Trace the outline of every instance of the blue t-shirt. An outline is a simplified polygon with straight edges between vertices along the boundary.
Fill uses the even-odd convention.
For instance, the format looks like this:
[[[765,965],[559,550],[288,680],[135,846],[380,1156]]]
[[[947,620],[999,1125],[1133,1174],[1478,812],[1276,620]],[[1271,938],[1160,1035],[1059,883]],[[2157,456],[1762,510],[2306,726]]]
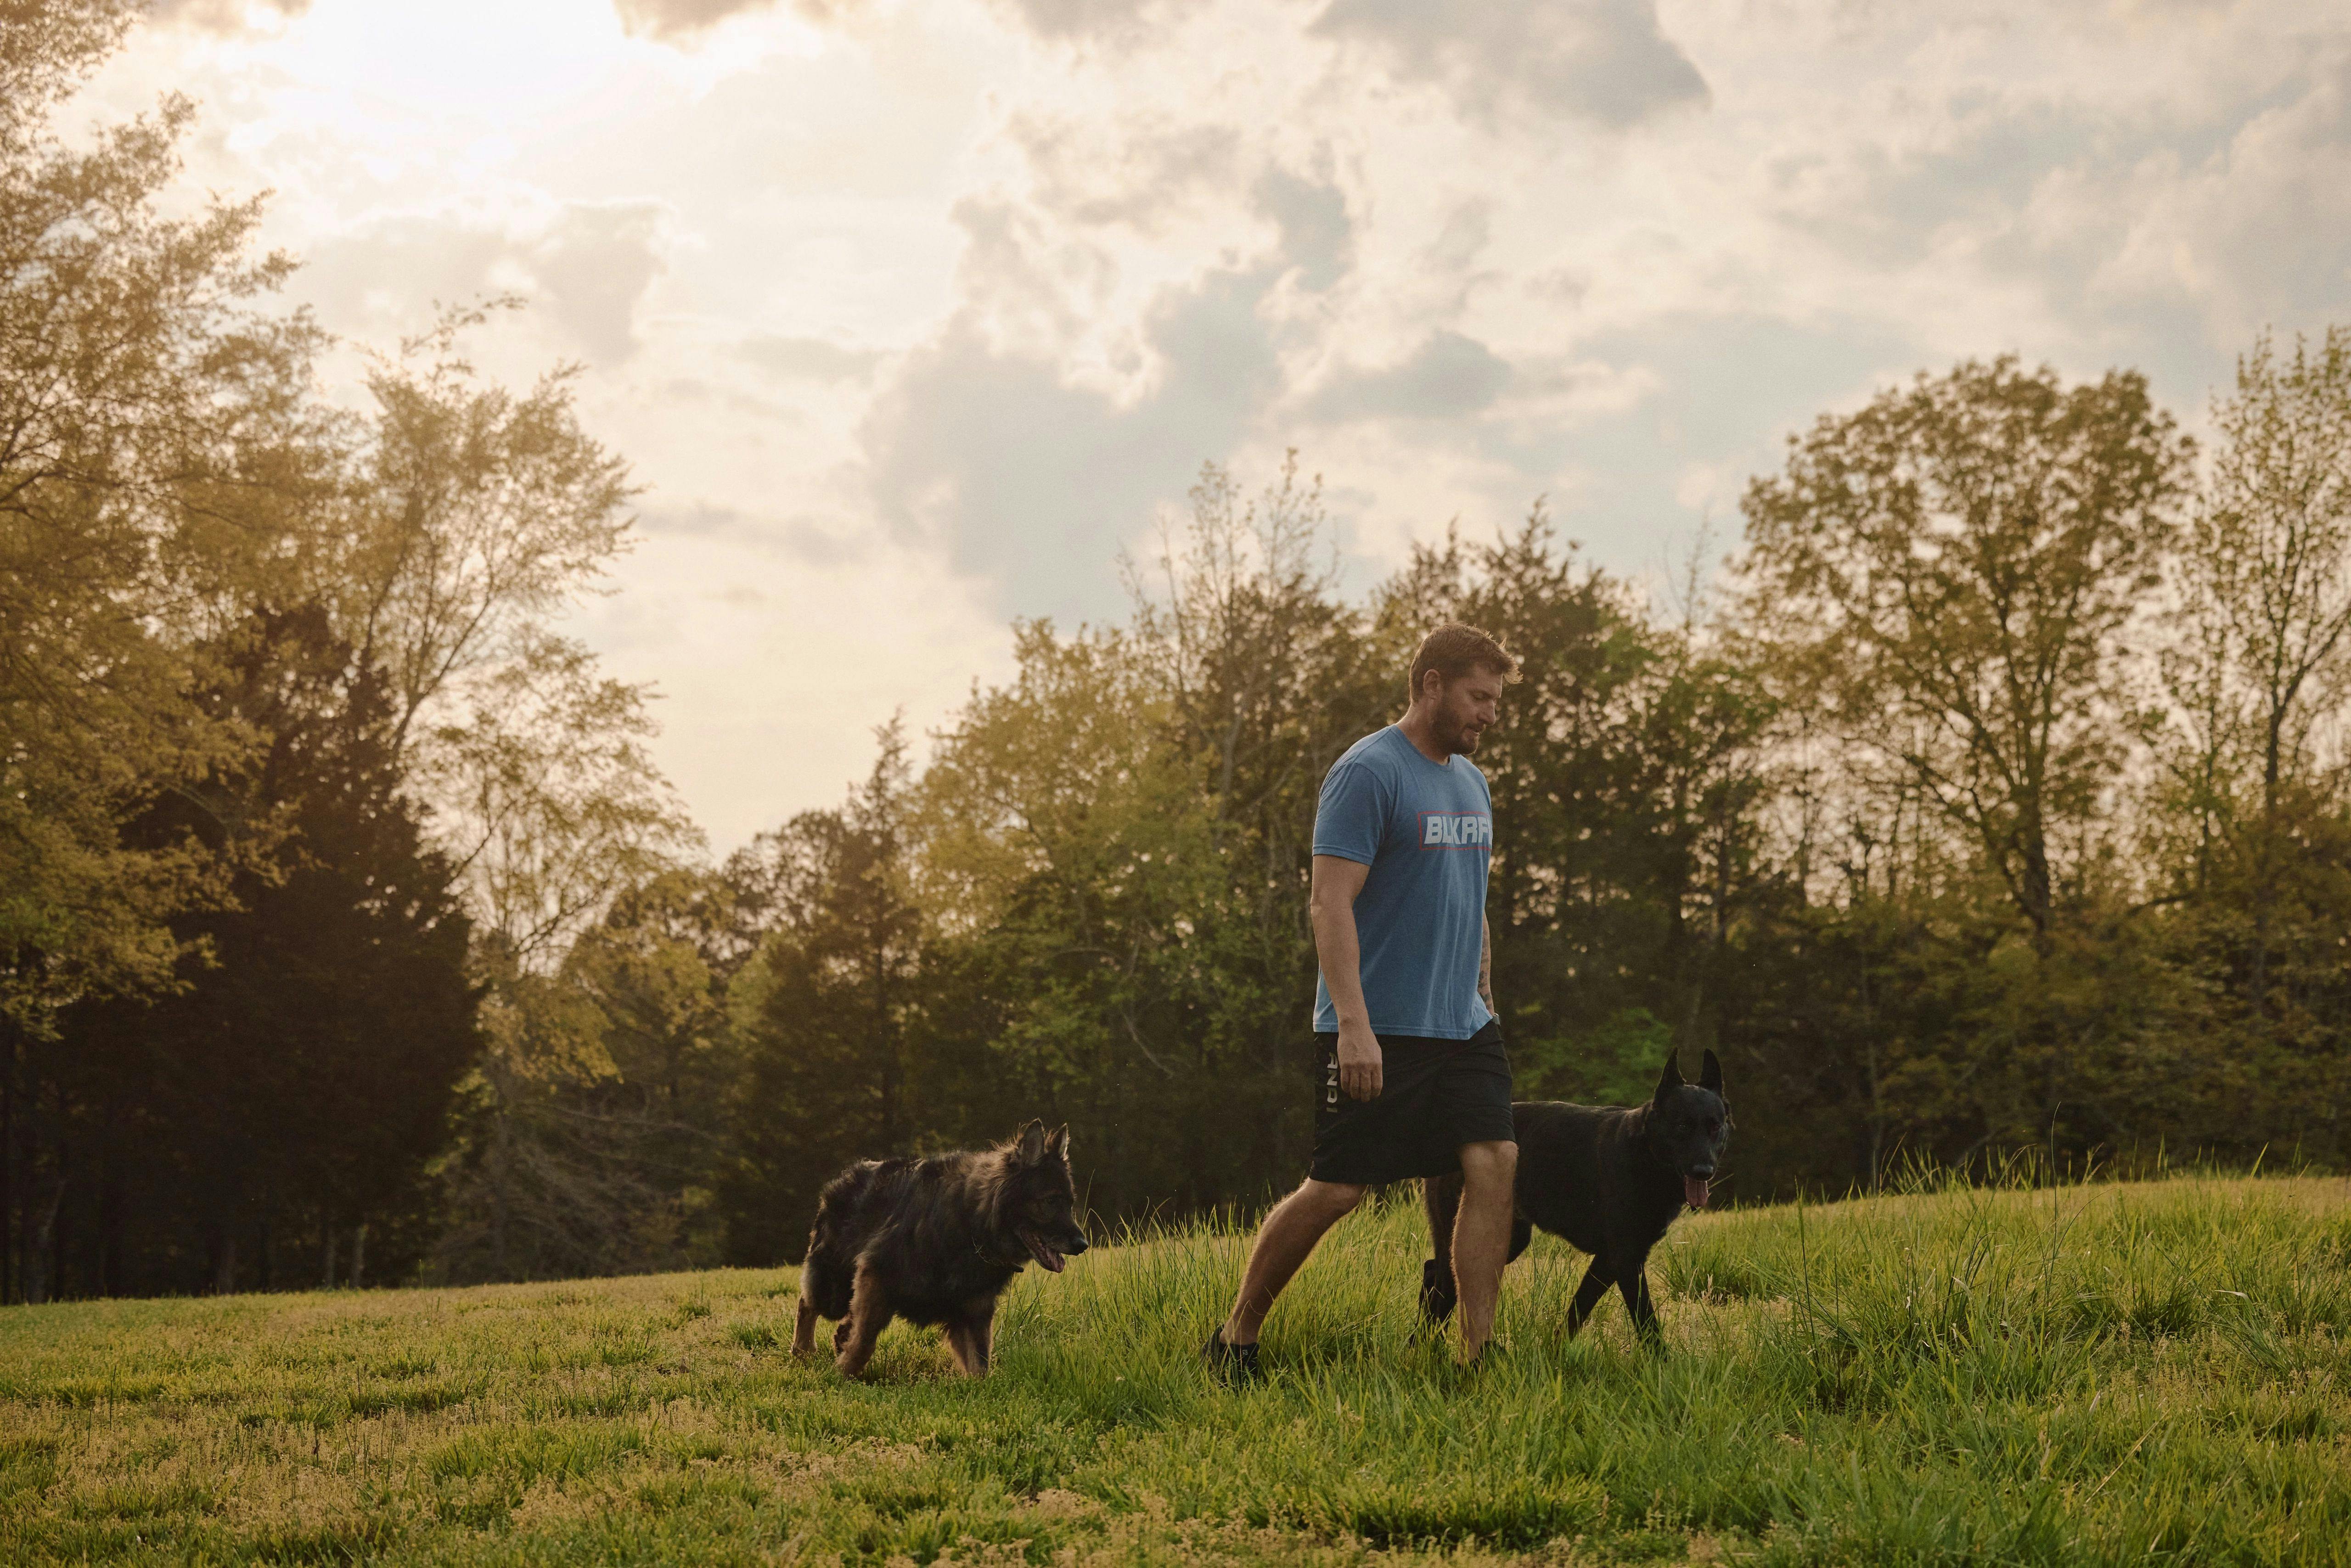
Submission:
[[[1353,907],[1359,938],[1361,979],[1374,1032],[1463,1040],[1475,1034],[1492,1018],[1477,991],[1492,828],[1490,795],[1483,775],[1465,756],[1454,755],[1444,764],[1431,763],[1395,725],[1358,741],[1332,765],[1321,789],[1311,852],[1345,858],[1371,867]],[[1326,982],[1318,979],[1314,1029],[1335,1033],[1339,1025]]]

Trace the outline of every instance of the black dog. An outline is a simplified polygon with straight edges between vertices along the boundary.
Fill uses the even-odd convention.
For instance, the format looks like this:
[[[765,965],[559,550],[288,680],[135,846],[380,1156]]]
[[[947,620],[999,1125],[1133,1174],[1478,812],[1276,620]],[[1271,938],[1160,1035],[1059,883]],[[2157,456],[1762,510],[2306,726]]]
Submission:
[[[1513,1110],[1518,1147],[1514,1218],[1508,1260],[1525,1251],[1536,1225],[1594,1256],[1569,1310],[1567,1331],[1574,1334],[1612,1283],[1617,1285],[1645,1342],[1655,1346],[1660,1334],[1646,1277],[1646,1258],[1685,1205],[1701,1209],[1728,1138],[1729,1120],[1718,1059],[1708,1050],[1698,1086],[1686,1083],[1670,1056],[1651,1101],[1635,1108],[1598,1108],[1556,1102],[1514,1103]],[[1425,1264],[1421,1307],[1432,1325],[1448,1318],[1458,1301],[1449,1249],[1462,1179],[1456,1175],[1426,1180],[1423,1192],[1437,1255]]]
[[[992,1352],[993,1318],[998,1294],[1030,1259],[1055,1273],[1090,1244],[1075,1220],[1066,1127],[1048,1134],[1041,1122],[1031,1121],[1011,1140],[991,1150],[859,1163],[834,1178],[822,1191],[803,1270],[792,1354],[812,1354],[817,1318],[840,1320],[833,1340],[839,1371],[852,1377],[862,1373],[891,1317],[943,1327],[958,1366],[966,1375],[985,1375]]]

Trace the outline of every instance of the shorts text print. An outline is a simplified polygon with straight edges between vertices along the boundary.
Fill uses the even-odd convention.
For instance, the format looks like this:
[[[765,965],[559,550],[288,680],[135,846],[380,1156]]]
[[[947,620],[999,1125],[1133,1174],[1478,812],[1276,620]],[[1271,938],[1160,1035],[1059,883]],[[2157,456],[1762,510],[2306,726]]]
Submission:
[[[1492,820],[1488,812],[1420,812],[1420,847],[1424,849],[1468,850],[1491,848],[1492,841]]]

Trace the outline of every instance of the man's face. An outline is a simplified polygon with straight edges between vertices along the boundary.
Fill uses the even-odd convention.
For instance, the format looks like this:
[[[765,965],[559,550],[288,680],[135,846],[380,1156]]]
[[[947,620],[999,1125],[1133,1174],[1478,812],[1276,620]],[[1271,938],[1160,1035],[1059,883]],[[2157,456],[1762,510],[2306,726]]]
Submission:
[[[1432,720],[1433,737],[1450,753],[1468,755],[1476,752],[1482,732],[1498,719],[1503,679],[1499,672],[1481,666],[1443,686]],[[1431,675],[1429,684],[1435,685],[1440,677]]]

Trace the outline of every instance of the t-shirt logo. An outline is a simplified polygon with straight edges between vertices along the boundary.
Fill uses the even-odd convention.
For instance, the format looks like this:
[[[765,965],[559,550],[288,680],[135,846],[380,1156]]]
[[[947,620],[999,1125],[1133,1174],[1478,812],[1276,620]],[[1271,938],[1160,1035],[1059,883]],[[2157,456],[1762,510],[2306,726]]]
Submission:
[[[1421,828],[1420,846],[1424,849],[1471,849],[1490,847],[1492,841],[1491,815],[1484,812],[1453,812],[1424,811],[1419,814]]]

